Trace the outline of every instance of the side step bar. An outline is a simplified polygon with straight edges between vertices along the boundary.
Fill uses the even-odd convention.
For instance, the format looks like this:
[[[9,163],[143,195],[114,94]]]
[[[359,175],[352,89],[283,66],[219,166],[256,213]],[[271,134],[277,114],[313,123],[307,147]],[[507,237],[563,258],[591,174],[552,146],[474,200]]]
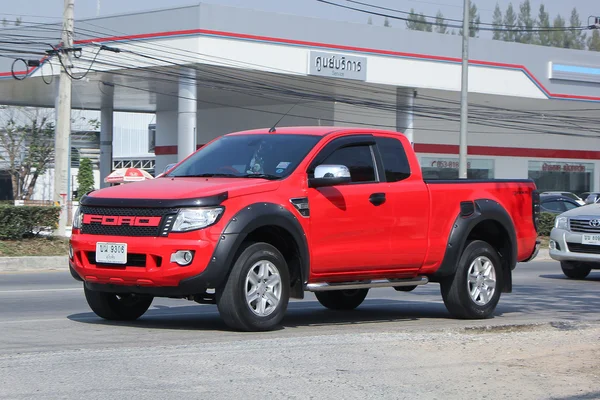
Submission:
[[[373,288],[390,287],[415,286],[427,284],[429,281],[427,277],[423,276],[412,279],[385,280],[363,281],[341,282],[327,282],[311,283],[306,285],[306,290],[313,292],[353,289]]]

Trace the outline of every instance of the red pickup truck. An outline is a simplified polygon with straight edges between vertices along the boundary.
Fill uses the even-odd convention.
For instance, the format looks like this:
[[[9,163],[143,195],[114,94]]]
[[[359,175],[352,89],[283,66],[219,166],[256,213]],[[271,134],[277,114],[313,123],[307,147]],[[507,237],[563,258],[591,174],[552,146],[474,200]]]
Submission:
[[[518,262],[530,261],[538,252],[537,223],[539,196],[531,180],[475,180],[424,181],[418,161],[406,137],[392,131],[323,127],[296,127],[246,131],[223,135],[201,148],[157,179],[102,189],[84,195],[74,219],[69,255],[72,277],[83,282],[87,303],[98,316],[111,320],[132,320],[144,315],[155,297],[170,297],[217,304],[221,317],[232,328],[249,331],[274,329],[282,320],[290,298],[301,298],[310,290],[325,308],[350,311],[361,304],[370,288],[389,287],[406,292],[429,282],[439,282],[445,306],[456,318],[486,318],[492,316],[502,293],[512,292],[512,271]]]

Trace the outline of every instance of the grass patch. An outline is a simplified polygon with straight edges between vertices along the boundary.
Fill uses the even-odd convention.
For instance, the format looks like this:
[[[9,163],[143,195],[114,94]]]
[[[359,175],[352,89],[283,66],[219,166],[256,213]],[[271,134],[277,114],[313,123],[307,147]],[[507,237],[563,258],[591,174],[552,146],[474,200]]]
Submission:
[[[68,249],[69,239],[64,237],[50,237],[40,237],[17,240],[0,240],[0,257],[42,256],[68,256]]]

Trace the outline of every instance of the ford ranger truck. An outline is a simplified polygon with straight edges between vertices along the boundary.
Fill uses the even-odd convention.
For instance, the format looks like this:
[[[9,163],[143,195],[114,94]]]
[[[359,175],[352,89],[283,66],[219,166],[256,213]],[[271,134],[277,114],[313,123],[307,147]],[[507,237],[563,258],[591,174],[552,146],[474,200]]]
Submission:
[[[228,134],[215,139],[156,179],[100,189],[84,195],[74,218],[69,254],[70,270],[74,278],[83,282],[84,294],[91,309],[100,317],[110,320],[135,320],[147,311],[155,297],[169,297],[215,304],[227,325],[237,330],[254,331],[275,329],[283,319],[290,298],[302,299],[306,291],[313,292],[322,306],[335,310],[352,310],[360,305],[371,288],[389,287],[406,292],[429,282],[439,282],[442,298],[451,316],[475,320],[492,316],[502,294],[512,291],[512,272],[518,263],[530,260],[538,253],[537,226],[540,199],[532,180],[448,180],[424,181],[417,158],[408,140],[399,133],[380,130],[322,127],[296,127],[255,130]]]

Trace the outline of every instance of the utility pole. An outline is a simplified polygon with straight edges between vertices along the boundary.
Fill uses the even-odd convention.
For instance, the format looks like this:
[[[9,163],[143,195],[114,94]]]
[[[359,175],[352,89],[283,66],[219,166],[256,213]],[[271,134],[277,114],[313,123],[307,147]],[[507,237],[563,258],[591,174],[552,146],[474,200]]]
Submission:
[[[464,0],[463,21],[462,50],[462,68],[461,91],[461,103],[460,126],[459,149],[459,179],[467,179],[467,141],[468,119],[468,52],[469,30],[470,0]]]
[[[68,173],[70,146],[71,124],[71,99],[72,81],[66,69],[71,67],[69,52],[73,47],[74,13],[74,0],[64,0],[64,9],[61,45],[58,56],[62,58],[59,85],[57,113],[57,120],[55,136],[54,188],[53,191],[53,201],[59,203],[61,207],[57,236],[66,236],[67,217],[68,213],[67,207],[70,179]]]

